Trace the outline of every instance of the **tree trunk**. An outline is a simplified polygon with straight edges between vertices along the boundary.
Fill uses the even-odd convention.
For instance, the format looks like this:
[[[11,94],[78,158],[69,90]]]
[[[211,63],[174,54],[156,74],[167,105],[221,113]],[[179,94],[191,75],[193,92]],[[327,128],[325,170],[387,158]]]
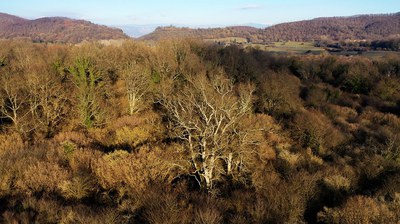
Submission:
[[[215,156],[213,152],[203,163],[204,174],[203,175],[206,183],[206,187],[209,192],[213,187],[214,172],[215,162]]]
[[[207,190],[210,191],[212,189],[213,185],[213,178],[214,162],[214,158],[210,158],[209,164],[206,164],[208,165],[204,167],[204,174],[203,174],[205,181]]]
[[[135,94],[129,93],[128,93],[129,109],[129,114],[132,115],[136,112],[137,104],[137,100],[135,96]]]
[[[232,169],[233,157],[233,153],[229,153],[228,155],[227,162],[227,175],[231,175],[232,173]]]

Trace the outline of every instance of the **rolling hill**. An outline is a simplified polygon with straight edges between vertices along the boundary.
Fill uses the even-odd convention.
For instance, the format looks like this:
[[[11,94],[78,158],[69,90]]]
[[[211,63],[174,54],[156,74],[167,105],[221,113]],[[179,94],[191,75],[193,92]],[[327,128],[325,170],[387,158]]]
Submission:
[[[213,39],[232,37],[248,38],[254,43],[262,43],[274,41],[306,41],[326,39],[337,40],[344,40],[348,39],[355,40],[361,40],[366,39],[371,40],[382,39],[400,36],[400,12],[393,14],[387,14],[365,15],[346,17],[335,17],[319,18],[308,20],[280,24],[261,29],[240,26],[236,27],[205,29],[198,29],[167,27],[159,27],[154,32],[142,37],[141,39],[148,40],[156,40],[181,37],[188,38]]]
[[[122,30],[105,26],[99,25],[83,20],[77,20],[61,17],[48,17],[31,20],[24,19],[19,17],[3,13],[0,13],[0,39],[25,38],[40,42],[78,43],[87,40],[122,39],[128,38],[128,36],[124,34]]]
[[[182,28],[171,26],[166,27],[157,27],[154,32],[153,32],[138,39],[147,40],[155,40],[155,41],[164,39],[179,38],[191,38],[210,39],[221,38],[234,37],[249,38],[253,38],[259,35],[262,30],[253,27],[247,26],[235,26],[223,28],[200,28],[196,29],[188,28]]]

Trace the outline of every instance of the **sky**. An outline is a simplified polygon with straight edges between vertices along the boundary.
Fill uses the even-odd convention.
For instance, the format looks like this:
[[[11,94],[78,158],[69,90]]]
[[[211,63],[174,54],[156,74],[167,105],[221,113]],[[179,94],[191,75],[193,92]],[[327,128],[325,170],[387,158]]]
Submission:
[[[42,17],[57,16],[88,20],[100,24],[117,26],[134,24],[138,25],[153,24],[178,24],[190,26],[217,25],[236,25],[253,23],[269,25],[285,22],[331,16],[348,16],[361,14],[392,13],[400,11],[400,0],[0,0],[0,12],[16,15],[24,18],[33,19]]]

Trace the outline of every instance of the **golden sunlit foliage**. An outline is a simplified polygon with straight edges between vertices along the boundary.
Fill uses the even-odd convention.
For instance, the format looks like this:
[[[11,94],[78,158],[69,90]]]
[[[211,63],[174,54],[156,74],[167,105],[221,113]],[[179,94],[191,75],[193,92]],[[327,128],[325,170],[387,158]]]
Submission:
[[[154,43],[127,41],[115,46],[92,43],[76,45],[42,44],[20,41],[0,41],[0,222],[5,223],[319,223],[398,223],[400,219],[400,97],[397,86],[400,78],[400,58],[393,56],[374,59],[358,56],[351,57],[324,55],[277,55],[255,49],[243,49],[236,46],[221,47],[190,40],[173,40]]]

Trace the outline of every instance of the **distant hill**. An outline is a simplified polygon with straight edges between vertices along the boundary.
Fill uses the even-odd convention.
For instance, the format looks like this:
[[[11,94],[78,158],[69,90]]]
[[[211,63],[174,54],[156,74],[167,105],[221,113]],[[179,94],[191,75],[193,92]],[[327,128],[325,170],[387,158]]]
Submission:
[[[400,34],[400,13],[395,14],[377,15],[366,15],[347,17],[318,18],[316,19],[289,23],[285,23],[273,26],[263,31],[265,38],[272,40],[285,40],[302,41],[328,38],[334,40],[355,39],[359,40],[366,39],[380,39],[398,35]]]
[[[245,26],[207,29],[196,29],[169,27],[159,27],[154,32],[142,37],[145,40],[157,40],[170,38],[183,37],[207,39],[211,39],[233,37],[249,38],[253,42],[290,41],[306,41],[326,39],[337,40],[344,40],[348,39],[357,40],[361,40],[366,39],[371,40],[382,39],[400,36],[400,12],[393,14],[362,15],[349,17],[339,17],[319,18],[308,20],[280,24],[268,27],[264,29],[259,29]]]
[[[128,24],[126,25],[118,25],[117,27],[121,28],[126,34],[132,37],[137,38],[138,38],[151,33],[156,30],[157,27],[185,27],[189,25],[179,24],[148,24],[142,25],[132,24]],[[201,28],[205,29],[206,28],[211,28],[220,27],[223,25],[209,24],[205,24],[203,25],[195,25],[190,27],[194,29]],[[268,26],[269,25],[254,23],[246,23],[239,26],[245,26],[259,28],[264,28]]]
[[[0,13],[0,39],[23,38],[28,38],[36,41],[53,42],[74,43],[78,43],[87,40],[122,39],[128,38],[121,29],[112,28],[105,26],[99,25],[83,20],[77,20],[61,17],[48,17],[31,20],[24,19],[19,17],[3,13]]]
[[[159,27],[153,32],[140,38],[144,40],[157,40],[175,38],[189,38],[212,39],[219,38],[234,37],[251,38],[256,36],[260,33],[261,29],[256,28],[248,26],[235,26],[223,28],[200,28],[196,29],[188,28],[180,28],[172,26],[166,27]]]

